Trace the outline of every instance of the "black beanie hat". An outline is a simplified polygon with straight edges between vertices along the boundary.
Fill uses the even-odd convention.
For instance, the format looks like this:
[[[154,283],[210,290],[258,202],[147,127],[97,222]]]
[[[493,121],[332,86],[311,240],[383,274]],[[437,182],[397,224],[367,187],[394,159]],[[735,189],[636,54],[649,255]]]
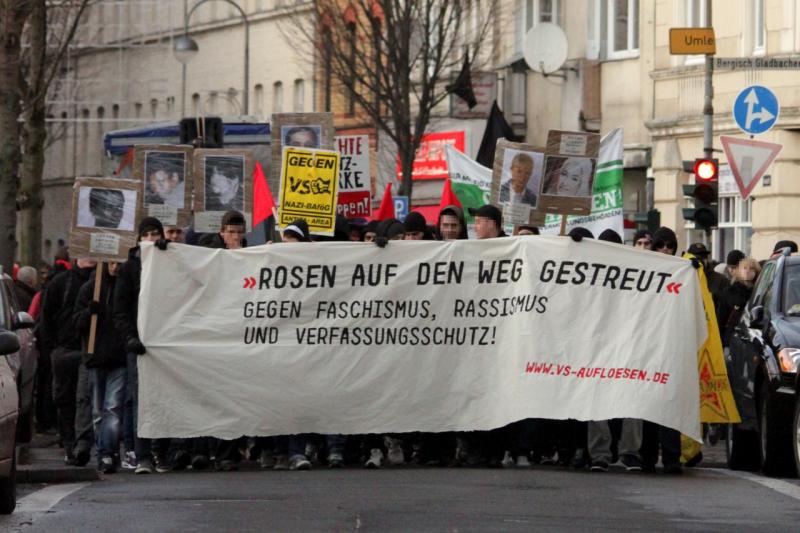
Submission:
[[[148,216],[143,218],[140,222],[138,228],[138,237],[140,238],[146,233],[150,231],[157,230],[160,234],[163,239],[164,235],[164,230],[162,224],[157,218]]]
[[[309,234],[309,230],[307,222],[303,219],[297,219],[294,221],[283,230],[285,234],[289,234],[293,236],[302,242],[310,242]]]
[[[405,229],[402,222],[396,219],[392,218],[381,221],[376,228],[377,237],[383,237],[390,239],[405,232]]]
[[[611,242],[619,244],[623,243],[622,239],[618,233],[615,230],[608,228],[599,235],[598,240],[603,241]]]
[[[404,222],[405,232],[426,232],[427,228],[426,220],[422,214],[415,211],[411,211],[406,217]]]
[[[568,232],[568,236],[572,237],[575,236],[579,236],[582,238],[589,238],[593,240],[594,236],[591,231],[586,228],[578,226],[574,228]]]

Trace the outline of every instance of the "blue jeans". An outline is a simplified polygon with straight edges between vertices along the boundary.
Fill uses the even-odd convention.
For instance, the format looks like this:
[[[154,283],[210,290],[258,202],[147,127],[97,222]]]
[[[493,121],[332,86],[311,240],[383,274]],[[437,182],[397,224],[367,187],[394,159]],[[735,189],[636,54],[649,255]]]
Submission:
[[[120,437],[122,413],[126,394],[127,371],[125,366],[113,369],[97,368],[90,369],[90,376],[93,394],[93,402],[92,406],[93,422],[98,458],[109,457],[114,457],[118,454]]]

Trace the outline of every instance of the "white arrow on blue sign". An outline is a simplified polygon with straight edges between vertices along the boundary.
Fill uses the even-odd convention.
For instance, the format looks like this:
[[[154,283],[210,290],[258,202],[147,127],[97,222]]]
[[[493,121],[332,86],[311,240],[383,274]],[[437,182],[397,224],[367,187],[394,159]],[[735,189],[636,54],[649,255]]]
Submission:
[[[766,132],[774,126],[778,119],[780,107],[775,94],[768,88],[758,85],[752,85],[741,91],[734,102],[733,111],[733,117],[739,128],[750,134],[761,134]]]

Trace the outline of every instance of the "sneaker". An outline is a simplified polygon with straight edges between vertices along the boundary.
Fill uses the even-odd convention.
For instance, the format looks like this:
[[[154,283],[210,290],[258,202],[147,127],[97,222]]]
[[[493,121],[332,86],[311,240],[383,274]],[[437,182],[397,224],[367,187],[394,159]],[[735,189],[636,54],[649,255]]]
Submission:
[[[234,460],[226,459],[219,462],[216,466],[217,470],[224,472],[229,472],[238,470],[238,466]]]
[[[65,466],[75,466],[76,463],[74,454],[69,450],[65,451],[64,462]]]
[[[555,465],[557,460],[557,453],[553,453],[552,455],[542,455],[539,462],[540,465]]]
[[[586,455],[582,449],[576,450],[576,452],[571,462],[572,467],[578,470],[582,470],[589,466],[590,466]],[[565,464],[562,466],[569,466],[569,464]],[[561,461],[558,462],[561,464]]]
[[[341,453],[334,452],[329,454],[327,458],[328,466],[331,468],[339,468],[343,467],[344,463],[344,459]]]
[[[601,460],[591,462],[590,470],[593,472],[607,472],[609,468],[608,462]]]
[[[395,466],[405,464],[405,458],[400,439],[386,437],[385,440],[387,447],[387,457],[389,464]]]
[[[155,471],[159,473],[166,473],[172,471],[173,467],[169,460],[165,457],[160,454],[154,454],[153,459],[155,466]]]
[[[516,460],[516,466],[522,468],[527,468],[531,467],[531,464],[527,456],[523,455],[519,455]]]
[[[663,470],[665,474],[674,475],[679,475],[683,473],[683,469],[680,463],[672,463],[664,465]]]
[[[304,454],[309,461],[315,464],[319,464],[319,450],[317,445],[311,442],[307,442],[305,448],[305,452]]]
[[[181,471],[186,469],[190,464],[192,459],[190,455],[187,451],[183,450],[179,450],[174,453],[172,460],[172,469],[176,471]]]
[[[262,449],[259,454],[258,462],[261,468],[267,469],[272,468],[276,465],[276,459],[274,455],[272,450],[266,449]]]
[[[274,467],[273,465],[273,470],[289,470],[290,466],[289,458],[285,455],[278,455]]]
[[[84,448],[76,449],[75,458],[75,466],[82,467],[86,465],[90,461],[91,457],[91,453],[89,449]]]
[[[104,474],[111,474],[116,472],[116,467],[114,461],[112,457],[102,457],[99,462],[98,467],[98,471]]]
[[[637,456],[633,455],[623,455],[620,460],[620,462],[625,469],[629,472],[638,472],[642,471],[642,466],[641,462]]]
[[[376,469],[380,468],[384,457],[382,450],[378,448],[373,448],[370,453],[370,457],[364,464],[365,468],[372,469]]]
[[[147,459],[143,459],[139,461],[137,466],[134,472],[135,475],[142,474],[150,474],[154,473],[154,471],[151,460]]]
[[[121,468],[129,470],[134,470],[137,466],[137,461],[136,456],[134,451],[126,451],[123,456],[121,463]]]
[[[311,470],[311,462],[303,455],[293,455],[290,460],[289,465],[289,470]]]
[[[193,470],[204,470],[208,468],[209,464],[209,460],[207,456],[202,454],[195,454],[191,459],[191,466]]]
[[[515,466],[516,464],[514,459],[511,455],[509,451],[506,451],[502,460],[501,459],[501,464],[503,468],[511,468]]]

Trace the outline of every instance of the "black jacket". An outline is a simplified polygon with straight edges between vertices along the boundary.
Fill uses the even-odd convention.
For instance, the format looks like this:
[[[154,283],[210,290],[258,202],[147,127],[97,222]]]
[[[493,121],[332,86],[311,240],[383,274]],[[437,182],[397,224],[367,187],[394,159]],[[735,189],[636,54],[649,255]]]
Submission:
[[[80,340],[74,328],[73,315],[74,306],[81,286],[88,281],[95,270],[75,267],[69,270],[63,271],[50,281],[43,295],[43,304],[41,316],[40,340],[43,348],[49,352],[58,347],[74,350],[81,350]]]
[[[116,287],[117,277],[111,276],[104,272],[99,299],[102,308],[98,316],[95,341],[94,355],[86,361],[87,367],[100,367],[110,369],[126,366],[126,353],[124,340],[115,327],[112,315],[113,307],[113,299]],[[83,341],[83,345],[87,347],[90,332],[91,316],[89,306],[94,294],[95,280],[92,278],[81,287],[74,309],[74,323]]]
[[[741,317],[744,308],[752,293],[752,288],[745,285],[740,282],[736,281],[724,289],[716,308],[717,319],[723,346],[728,346],[729,337]]]
[[[24,283],[18,280],[14,280],[14,286],[16,295],[20,310],[27,312],[29,309],[33,298],[36,293],[36,290]]]
[[[116,329],[126,343],[132,339],[139,339],[137,327],[138,301],[140,288],[141,268],[140,248],[137,246],[129,250],[128,260],[120,268],[114,292],[112,309],[113,321]]]

